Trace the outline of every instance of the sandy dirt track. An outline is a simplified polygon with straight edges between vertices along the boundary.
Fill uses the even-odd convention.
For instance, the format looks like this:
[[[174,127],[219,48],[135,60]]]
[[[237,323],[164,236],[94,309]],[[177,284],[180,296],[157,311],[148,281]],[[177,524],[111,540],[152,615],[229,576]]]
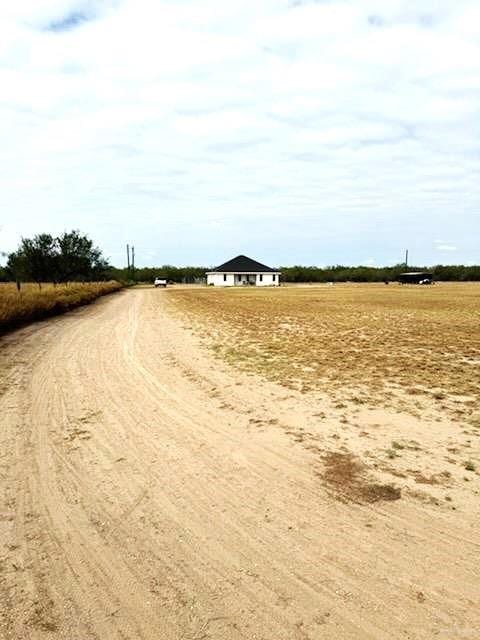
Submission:
[[[340,428],[334,419],[318,421],[319,406],[309,398],[232,370],[214,359],[183,324],[168,300],[168,290],[138,289],[120,293],[64,317],[30,326],[3,338],[0,344],[0,639],[30,639],[101,640],[132,639],[166,640],[253,639],[263,640],[480,638],[478,505],[458,513],[403,496],[400,500],[370,505],[345,503],[327,491],[320,475],[322,451]]]

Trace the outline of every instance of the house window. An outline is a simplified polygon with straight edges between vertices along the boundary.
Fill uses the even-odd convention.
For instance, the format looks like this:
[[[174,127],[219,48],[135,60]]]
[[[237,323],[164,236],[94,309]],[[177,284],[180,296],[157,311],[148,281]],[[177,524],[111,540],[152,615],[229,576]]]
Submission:
[[[263,275],[260,275],[259,277],[259,281],[262,282],[263,282]]]
[[[276,274],[273,274],[272,277],[272,281],[275,282],[276,280]]]
[[[223,277],[224,283],[227,279],[227,274],[223,274]]]

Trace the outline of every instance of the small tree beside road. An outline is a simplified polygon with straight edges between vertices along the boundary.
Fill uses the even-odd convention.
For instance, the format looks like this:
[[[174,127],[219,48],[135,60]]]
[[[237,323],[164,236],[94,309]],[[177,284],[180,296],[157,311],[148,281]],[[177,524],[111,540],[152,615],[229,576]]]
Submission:
[[[77,230],[65,232],[58,237],[54,237],[49,234],[39,234],[30,239],[23,237],[17,251],[9,253],[6,269],[7,274],[18,283],[28,281],[36,282],[40,288],[42,282],[96,281],[106,279],[109,266],[102,253],[87,236],[83,235]]]

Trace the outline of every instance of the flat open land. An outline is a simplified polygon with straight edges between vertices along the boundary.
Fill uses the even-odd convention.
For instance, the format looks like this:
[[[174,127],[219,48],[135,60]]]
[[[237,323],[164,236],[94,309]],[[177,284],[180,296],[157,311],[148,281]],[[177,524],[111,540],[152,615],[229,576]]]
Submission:
[[[244,288],[240,290],[218,289],[177,290],[171,295],[207,339],[206,344],[228,361],[244,370],[257,372],[286,387],[304,391],[322,390],[341,401],[409,409],[421,416],[431,405],[442,412],[446,410],[462,420],[480,405],[480,284],[454,284],[429,286],[351,285],[287,287],[280,289]]]
[[[139,288],[118,293],[65,316],[31,325],[0,339],[0,638],[7,640],[135,640],[230,640],[447,639],[480,637],[480,531],[479,288],[474,285],[439,285],[428,287],[336,286],[257,290],[167,289]]]

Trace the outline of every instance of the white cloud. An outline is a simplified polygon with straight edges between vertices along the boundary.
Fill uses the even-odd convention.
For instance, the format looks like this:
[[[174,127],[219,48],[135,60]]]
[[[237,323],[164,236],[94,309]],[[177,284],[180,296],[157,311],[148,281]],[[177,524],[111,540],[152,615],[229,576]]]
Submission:
[[[475,0],[368,0],[292,3],[287,0],[245,0],[241,4],[214,0],[18,0],[2,9],[0,24],[0,212],[8,212],[0,230],[0,250],[12,250],[21,235],[77,227],[91,233],[115,261],[123,260],[123,243],[133,241],[148,261],[199,262],[215,263],[229,251],[258,253],[271,262],[360,262],[366,254],[379,265],[410,246],[421,264],[438,260],[437,251],[454,252],[459,260],[473,255],[479,231],[480,177],[480,14]],[[454,241],[431,243],[431,230]],[[51,24],[68,24],[67,30],[47,31]],[[72,16],[86,17],[77,24]]]
[[[448,252],[457,251],[457,247],[453,245],[445,244],[438,244],[435,248],[439,251],[444,251]]]

